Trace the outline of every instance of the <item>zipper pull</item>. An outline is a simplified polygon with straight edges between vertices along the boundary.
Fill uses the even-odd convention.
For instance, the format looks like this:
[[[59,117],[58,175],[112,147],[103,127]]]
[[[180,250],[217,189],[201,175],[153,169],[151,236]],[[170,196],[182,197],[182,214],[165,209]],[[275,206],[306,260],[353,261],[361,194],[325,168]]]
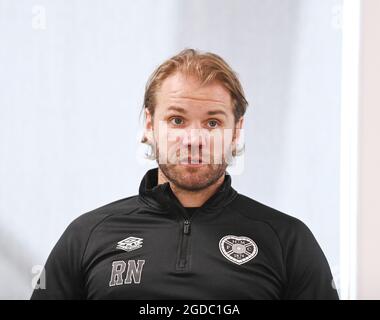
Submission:
[[[184,219],[184,234],[189,234],[190,232],[190,221],[186,219],[185,221]]]

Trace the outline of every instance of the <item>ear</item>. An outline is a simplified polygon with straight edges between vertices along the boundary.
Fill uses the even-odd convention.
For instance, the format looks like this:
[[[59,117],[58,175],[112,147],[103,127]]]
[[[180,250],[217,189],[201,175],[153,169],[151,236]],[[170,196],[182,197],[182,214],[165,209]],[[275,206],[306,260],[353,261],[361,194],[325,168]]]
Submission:
[[[141,142],[150,144],[153,140],[152,141],[153,131],[153,117],[151,113],[150,113],[148,109],[145,109],[144,112],[145,116],[145,120],[144,131],[143,137]]]
[[[237,122],[235,125],[234,142],[235,142],[239,141],[240,137],[240,133],[242,128],[243,130],[244,121],[244,117],[242,116]]]
[[[232,154],[234,157],[237,156],[239,152],[241,151],[237,150],[237,144],[240,139],[241,133],[240,135],[242,128],[243,130],[244,118],[245,117],[241,117],[236,123],[235,125],[233,138],[232,143]]]
[[[146,108],[144,112],[145,112],[145,130],[148,130],[149,131],[153,129],[153,117],[149,110]]]

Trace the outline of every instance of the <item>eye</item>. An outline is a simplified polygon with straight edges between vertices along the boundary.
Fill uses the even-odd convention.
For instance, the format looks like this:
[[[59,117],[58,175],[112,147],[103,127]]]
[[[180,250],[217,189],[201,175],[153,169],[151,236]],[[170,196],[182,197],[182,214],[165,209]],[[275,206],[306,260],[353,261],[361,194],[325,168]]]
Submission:
[[[177,125],[182,125],[183,123],[183,119],[179,117],[174,117],[170,119],[170,122],[174,125],[179,126]]]
[[[217,128],[219,124],[219,122],[217,120],[213,119],[211,120],[209,120],[208,123],[208,127],[211,128]]]

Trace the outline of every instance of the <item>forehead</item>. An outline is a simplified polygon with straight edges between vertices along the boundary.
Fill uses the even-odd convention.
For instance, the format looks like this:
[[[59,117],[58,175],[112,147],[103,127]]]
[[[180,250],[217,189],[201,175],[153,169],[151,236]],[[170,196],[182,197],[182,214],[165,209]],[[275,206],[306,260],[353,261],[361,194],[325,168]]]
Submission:
[[[219,81],[210,82],[209,84],[202,86],[200,82],[196,77],[187,75],[178,72],[165,79],[157,93],[157,107],[162,108],[166,108],[172,105],[190,106],[219,107],[225,108],[232,111],[232,100],[229,91],[222,86]]]

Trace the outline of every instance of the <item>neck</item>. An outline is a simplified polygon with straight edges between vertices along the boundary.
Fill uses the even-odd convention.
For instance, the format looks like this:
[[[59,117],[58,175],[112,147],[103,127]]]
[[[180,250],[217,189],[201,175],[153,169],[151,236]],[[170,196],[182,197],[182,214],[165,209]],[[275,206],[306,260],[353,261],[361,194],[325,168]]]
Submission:
[[[185,207],[201,207],[218,189],[223,183],[225,178],[224,174],[213,184],[209,186],[204,189],[197,191],[191,191],[183,189],[175,185],[167,179],[160,169],[158,169],[158,184],[162,184],[168,181],[171,189],[181,204]]]

